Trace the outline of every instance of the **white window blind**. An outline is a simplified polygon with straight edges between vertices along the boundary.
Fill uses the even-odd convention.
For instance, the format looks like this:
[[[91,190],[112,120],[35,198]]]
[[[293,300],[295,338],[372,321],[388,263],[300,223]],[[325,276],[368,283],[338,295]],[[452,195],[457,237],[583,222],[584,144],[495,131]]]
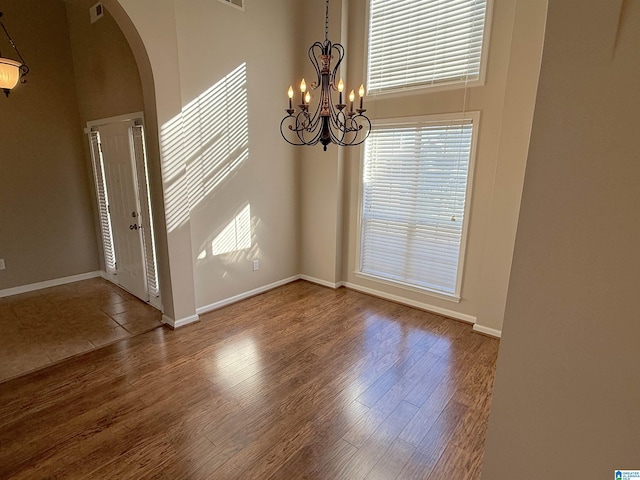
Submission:
[[[89,132],[93,169],[99,213],[106,272],[112,274],[116,272],[116,260],[113,245],[113,240],[111,224],[108,208],[108,196],[105,184],[104,166],[100,144],[100,137],[99,132],[95,131]]]
[[[154,234],[152,210],[150,201],[149,180],[145,142],[144,139],[144,130],[142,125],[136,125],[131,129],[132,147],[135,160],[136,176],[138,184],[138,191],[141,195],[141,219],[144,223],[142,230],[142,235],[144,244],[145,268],[147,279],[147,286],[149,295],[159,297],[160,293],[157,272],[157,260],[155,246],[155,238]]]
[[[440,293],[446,296],[459,297],[461,256],[465,219],[465,209],[470,168],[474,123],[472,119],[422,121],[403,124],[374,126],[366,142],[363,177],[362,222],[360,257],[360,273],[378,278]]]
[[[483,42],[487,8],[487,0],[370,0],[368,64],[368,90],[369,94],[455,82],[471,82],[480,79]]]

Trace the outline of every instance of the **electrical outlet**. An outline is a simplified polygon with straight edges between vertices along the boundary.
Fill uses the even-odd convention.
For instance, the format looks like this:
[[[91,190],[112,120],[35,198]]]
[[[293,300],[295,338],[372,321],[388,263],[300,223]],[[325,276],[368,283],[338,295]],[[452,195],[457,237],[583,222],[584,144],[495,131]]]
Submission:
[[[252,265],[253,263],[253,271],[255,271],[259,270],[260,265],[259,263],[259,259],[254,259]]]
[[[4,259],[0,259],[0,270],[4,270],[6,267]]]

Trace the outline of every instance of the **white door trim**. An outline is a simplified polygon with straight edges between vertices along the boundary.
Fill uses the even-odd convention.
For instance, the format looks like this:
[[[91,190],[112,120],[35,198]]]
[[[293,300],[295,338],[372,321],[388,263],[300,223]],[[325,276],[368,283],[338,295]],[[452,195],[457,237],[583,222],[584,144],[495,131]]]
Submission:
[[[115,123],[128,122],[132,122],[136,125],[140,125],[144,128],[144,112],[135,112],[132,113],[109,117],[101,119],[91,120],[86,123],[87,128],[84,130],[91,140],[91,131],[98,130],[100,126],[104,126]],[[133,169],[134,176],[138,175],[140,171],[145,171],[149,168],[146,162],[147,158],[140,158],[132,152]],[[149,200],[149,187],[145,178],[145,191],[140,191],[139,185],[136,185],[138,198],[140,204],[145,203],[144,209],[150,210],[151,206]],[[159,310],[163,310],[160,293],[158,289],[156,295],[151,295],[149,291],[148,302]],[[144,220],[147,224],[147,228],[152,231],[154,227],[151,220],[153,213],[149,210]],[[143,252],[147,258],[146,251],[149,247],[143,239],[142,244]],[[114,275],[107,275],[107,279],[117,284],[117,280]],[[154,267],[157,277],[157,261],[154,254],[151,256],[156,264]],[[92,158],[92,165],[95,169],[95,159]],[[155,244],[150,247],[155,250]],[[144,164],[138,165],[141,160]],[[96,202],[100,202],[97,197]]]

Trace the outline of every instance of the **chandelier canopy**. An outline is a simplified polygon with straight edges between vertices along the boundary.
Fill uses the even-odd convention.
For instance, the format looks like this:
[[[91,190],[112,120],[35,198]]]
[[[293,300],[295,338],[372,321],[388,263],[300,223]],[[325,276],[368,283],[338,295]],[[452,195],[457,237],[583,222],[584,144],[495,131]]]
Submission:
[[[16,53],[20,60],[18,61],[3,57],[0,50],[0,88],[8,98],[10,92],[19,82],[23,83],[27,82],[24,78],[29,71],[29,69],[25,63],[23,58],[9,34],[4,24],[0,20],[0,26],[8,39],[9,43]],[[3,16],[2,12],[0,12],[0,18]]]
[[[315,145],[321,142],[325,151],[330,143],[342,146],[358,145],[364,142],[368,136],[371,128],[371,123],[368,117],[364,115],[363,100],[365,93],[364,84],[358,89],[359,99],[359,108],[354,109],[355,91],[351,90],[349,97],[349,105],[343,102],[344,81],[341,79],[336,83],[339,68],[345,55],[345,48],[340,44],[332,44],[328,38],[329,14],[329,0],[326,0],[325,27],[325,42],[316,42],[308,49],[308,55],[315,70],[317,79],[308,88],[304,78],[300,84],[300,103],[295,110],[293,106],[294,89],[291,85],[288,90],[289,105],[286,110],[287,114],[280,123],[281,136],[291,145]],[[311,107],[311,91],[319,89],[319,98],[316,108]],[[338,92],[338,102],[334,104],[332,98],[333,92]],[[331,65],[333,58],[337,60],[333,68]]]

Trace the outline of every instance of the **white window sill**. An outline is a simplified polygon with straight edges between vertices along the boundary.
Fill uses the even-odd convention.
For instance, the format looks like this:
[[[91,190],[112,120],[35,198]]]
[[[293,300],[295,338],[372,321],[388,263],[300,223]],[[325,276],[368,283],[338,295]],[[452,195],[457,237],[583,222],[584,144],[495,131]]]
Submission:
[[[357,277],[378,283],[425,295],[426,295],[444,300],[454,303],[460,303],[461,299],[459,294],[449,294],[405,283],[388,279],[354,270],[354,273]]]

